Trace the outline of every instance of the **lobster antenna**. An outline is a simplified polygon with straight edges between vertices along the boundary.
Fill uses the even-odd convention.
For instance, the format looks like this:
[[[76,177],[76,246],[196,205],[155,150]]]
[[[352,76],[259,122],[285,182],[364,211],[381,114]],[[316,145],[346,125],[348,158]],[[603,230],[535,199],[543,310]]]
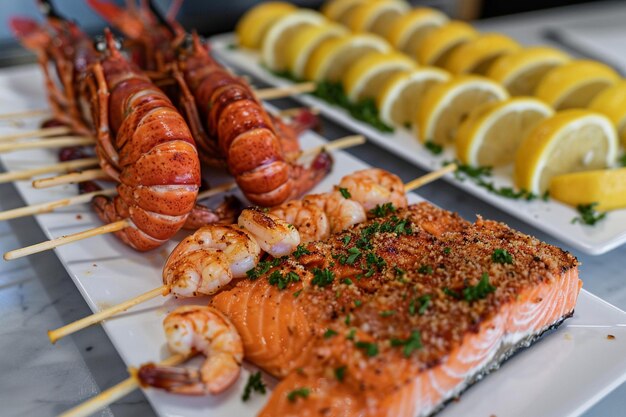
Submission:
[[[116,56],[120,55],[120,53],[114,37],[110,29],[108,27],[104,29],[104,32],[106,48],[111,56]]]
[[[56,9],[52,4],[51,0],[37,0],[38,10],[44,15],[49,18],[54,18],[62,21],[67,20],[63,16],[58,13]]]
[[[171,35],[176,36],[176,32],[168,20],[161,12],[156,6],[152,0],[147,0],[148,7],[152,14],[156,17],[158,22],[162,25],[169,31]]]

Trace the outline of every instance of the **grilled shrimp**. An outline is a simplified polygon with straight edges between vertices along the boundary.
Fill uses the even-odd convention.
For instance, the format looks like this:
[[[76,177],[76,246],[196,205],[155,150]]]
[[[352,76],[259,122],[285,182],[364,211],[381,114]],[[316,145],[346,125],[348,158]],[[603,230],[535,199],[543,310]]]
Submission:
[[[213,294],[236,278],[244,277],[246,272],[254,267],[259,261],[261,250],[256,240],[250,232],[235,225],[209,225],[200,229],[180,242],[168,257],[163,272],[163,283],[169,285],[173,294],[184,297]]]
[[[97,132],[96,152],[99,158],[101,167],[110,177],[119,182],[118,189],[119,195],[112,200],[101,196],[94,198],[93,205],[101,219],[107,223],[129,218],[132,225],[115,234],[136,250],[148,250],[163,244],[181,228],[194,207],[200,183],[200,165],[194,141],[184,119],[164,93],[159,89],[138,69],[127,61],[117,49],[111,33],[106,30],[107,50],[99,62],[91,66],[85,80],[83,94],[90,99],[91,109]]]
[[[338,186],[347,189],[351,195],[351,199],[360,202],[367,212],[379,205],[387,203],[391,203],[397,208],[403,208],[407,206],[407,201],[402,180],[397,176],[385,170],[376,168],[371,168],[358,171],[343,177]]]
[[[170,291],[177,296],[186,297],[215,294],[234,279],[244,277],[247,271],[253,268],[259,261],[262,249],[274,257],[278,257],[290,254],[295,250],[300,242],[298,231],[280,219],[256,209],[244,209],[239,217],[239,225],[220,225],[214,224],[203,227],[179,243],[169,256],[163,270],[163,282],[170,287]]]
[[[333,192],[321,194],[313,194],[305,196],[303,200],[313,204],[322,209],[326,214],[329,221],[331,233],[337,233],[348,228],[353,225],[363,222],[368,218],[362,204],[352,199],[345,198],[338,190]]]
[[[310,201],[304,200],[293,200],[274,207],[269,210],[269,214],[273,215],[293,225],[299,232],[302,243],[306,243],[316,241],[323,240],[329,237],[330,233],[330,225],[328,217],[322,208]]]
[[[260,246],[264,251],[275,257],[285,256],[291,254],[297,247],[300,243],[301,239],[298,231],[294,225],[290,224],[276,216],[257,209],[246,209],[240,215],[238,219],[238,225],[253,234]]]
[[[142,384],[158,387],[174,393],[189,395],[197,395],[216,394],[225,390],[235,382],[239,375],[244,354],[242,341],[236,329],[227,317],[214,308],[206,306],[193,306],[189,305],[179,307],[166,316],[163,324],[169,348],[172,352],[188,356],[196,352],[202,353],[207,358],[199,369],[194,369],[148,364],[141,367],[138,372],[138,377]]]

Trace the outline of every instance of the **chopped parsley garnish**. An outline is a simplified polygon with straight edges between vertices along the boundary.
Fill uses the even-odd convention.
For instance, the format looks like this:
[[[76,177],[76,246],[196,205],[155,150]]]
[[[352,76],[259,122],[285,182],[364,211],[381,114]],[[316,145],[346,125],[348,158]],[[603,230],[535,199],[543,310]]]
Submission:
[[[507,264],[512,264],[513,262],[513,258],[512,256],[507,250],[503,249],[495,249],[493,253],[492,254],[492,260],[494,263]]]
[[[362,305],[362,301],[360,300],[355,300],[354,303],[355,307],[360,307]]]
[[[344,321],[344,322],[346,325],[350,325],[351,323],[351,315],[349,314],[348,313]]]
[[[462,297],[459,293],[447,287],[444,287],[443,290],[444,294],[445,294],[452,297],[456,299],[461,299]]]
[[[393,128],[387,125],[380,119],[376,105],[375,100],[371,99],[362,100],[357,103],[353,103],[348,99],[340,82],[332,82],[325,81],[317,83],[314,93],[313,94],[323,100],[347,109],[354,118],[365,122],[371,125],[375,128],[383,132],[393,132]]]
[[[352,235],[345,235],[342,239],[344,245],[348,245],[350,242],[352,237],[350,236]]]
[[[302,387],[297,389],[296,389],[288,393],[287,397],[290,402],[294,402],[296,401],[298,397],[304,398],[308,397],[310,393],[310,389],[306,387]]]
[[[373,252],[369,252],[366,256],[366,262],[368,266],[375,266],[379,271],[383,269],[386,265],[386,261],[381,257]]]
[[[301,256],[310,254],[310,252],[309,250],[305,248],[305,246],[301,244],[302,245],[298,245],[296,249],[292,254],[296,259],[299,259]]]
[[[353,281],[349,278],[345,278],[343,281],[344,284],[348,285],[352,285],[353,283]]]
[[[282,260],[281,258],[277,258],[267,261],[260,261],[257,266],[251,269],[246,272],[247,277],[251,280],[255,280],[269,271],[273,267],[275,267],[281,264]]]
[[[366,342],[362,341],[358,341],[354,343],[356,347],[363,350],[365,354],[369,357],[373,357],[377,355],[379,352],[378,346],[374,343]]]
[[[339,187],[338,190],[345,199],[349,199],[352,197],[351,194],[347,188],[345,188]]]
[[[340,263],[351,265],[353,265],[356,260],[361,256],[361,252],[359,248],[355,247],[353,247],[349,249],[348,250],[349,255],[345,258],[345,261]]]
[[[425,274],[433,274],[433,268],[429,265],[421,265],[419,269],[418,268],[418,273]]]
[[[332,329],[328,328],[325,332],[323,336],[326,339],[328,339],[338,334],[337,332]]]
[[[314,276],[312,280],[311,279],[311,284],[321,287],[324,287],[332,283],[334,279],[334,273],[330,270],[326,268],[324,269],[314,268],[312,272]]]
[[[589,204],[578,204],[577,209],[581,216],[572,219],[571,223],[580,223],[588,225],[594,225],[606,217],[606,212],[600,213],[596,212],[595,208],[598,204],[597,202]]]
[[[351,328],[347,335],[346,334],[346,339],[350,340],[354,340],[355,338],[356,333],[356,329],[355,328]]]
[[[270,274],[268,281],[270,285],[274,285],[278,287],[279,291],[285,289],[290,283],[294,283],[300,281],[299,275],[292,271],[290,271],[283,275],[280,271],[276,270]]]
[[[415,329],[407,339],[391,339],[391,345],[395,347],[403,346],[403,353],[405,357],[409,357],[414,351],[419,349],[423,347],[421,340],[421,333]]]
[[[432,296],[427,294],[421,296],[416,299],[412,299],[409,304],[409,314],[412,315],[418,314],[423,315],[429,306],[431,301]]]
[[[396,314],[396,311],[394,310],[386,310],[379,312],[379,314],[382,317],[387,317],[392,316]]]
[[[396,277],[398,277],[403,278],[406,273],[406,271],[402,269],[397,266],[394,266],[394,270]]]
[[[434,155],[440,155],[443,151],[443,146],[440,145],[435,143],[431,140],[427,140],[424,144],[427,150],[428,150]]]
[[[396,210],[395,206],[390,202],[381,205],[377,205],[374,209],[370,210],[370,213],[375,217],[384,217],[391,213],[395,212]]]
[[[451,249],[450,247],[446,247],[443,249],[443,253],[446,254],[446,255],[451,253]]]
[[[293,293],[293,296],[296,298],[301,294],[302,290],[302,289],[299,290]]]
[[[336,379],[341,382],[344,380],[347,368],[346,366],[342,366],[335,369],[334,372]]]
[[[494,292],[496,289],[496,287],[490,284],[488,274],[484,272],[479,283],[474,286],[469,286],[463,289],[463,297],[466,301],[470,302],[485,298],[488,294]]]
[[[530,201],[538,198],[535,194],[523,189],[517,191],[511,187],[498,187],[491,181],[484,179],[492,175],[492,167],[475,167],[463,164],[458,161],[444,161],[444,166],[449,164],[452,162],[456,163],[458,167],[454,174],[456,179],[463,182],[466,179],[470,179],[479,186],[486,189],[490,192],[503,197],[513,199],[523,199]]]
[[[252,373],[249,377],[243,392],[242,399],[244,402],[249,399],[253,391],[262,394],[266,394],[266,386],[262,380],[262,376],[260,371],[253,374]]]

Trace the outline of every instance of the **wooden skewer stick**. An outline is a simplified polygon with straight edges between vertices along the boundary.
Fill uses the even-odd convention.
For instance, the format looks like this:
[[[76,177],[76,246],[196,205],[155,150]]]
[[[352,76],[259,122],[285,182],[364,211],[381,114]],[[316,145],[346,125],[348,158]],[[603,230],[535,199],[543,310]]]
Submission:
[[[4,183],[17,180],[29,179],[37,175],[58,172],[65,172],[89,167],[98,166],[99,163],[97,158],[84,158],[55,164],[39,168],[29,169],[20,171],[8,172],[0,174],[0,183]]]
[[[451,163],[436,171],[431,172],[411,181],[405,185],[405,192],[409,192],[414,190],[436,180],[449,173],[456,171],[458,167],[456,163]]]
[[[168,295],[171,287],[165,284],[154,289],[132,299],[126,301],[62,327],[48,332],[48,336],[53,343],[62,337],[66,336],[84,328],[102,321],[119,312],[125,311],[130,308],[140,303],[156,297],[160,295]],[[405,184],[405,192],[409,192],[435,180],[456,169],[456,164],[450,164],[436,171],[432,172]]]
[[[223,192],[226,192],[236,188],[237,186],[236,182],[232,182],[217,186],[208,190],[198,193],[197,197],[197,201],[198,201],[214,196]]]
[[[10,113],[0,114],[0,120],[4,120],[21,119],[25,118],[34,117],[44,116],[50,114],[50,111],[47,109],[32,109],[34,110],[29,110],[14,112]]]
[[[104,391],[94,397],[71,409],[59,415],[59,417],[86,417],[124,397],[139,387],[139,383],[136,370],[130,367],[129,371],[130,375],[127,379]],[[160,362],[159,365],[164,366],[176,366],[186,361],[189,357],[179,354],[175,354]]]
[[[109,188],[111,189],[100,190],[54,201],[31,205],[27,206],[0,212],[0,221],[12,219],[25,216],[51,212],[58,208],[91,202],[92,198],[98,195],[111,196],[117,194],[117,190],[114,188]]]
[[[349,136],[329,142],[323,145],[308,149],[302,152],[301,157],[315,155],[323,151],[328,151],[342,149],[360,145],[366,142],[366,138],[361,135],[353,135]]]
[[[105,171],[101,169],[93,169],[91,170],[87,170],[53,177],[40,179],[33,181],[32,186],[37,189],[42,189],[64,184],[78,183],[81,182],[99,179],[108,177]]]
[[[166,296],[170,291],[170,285],[163,285],[159,287],[121,303],[106,309],[104,309],[97,313],[88,316],[57,329],[48,331],[48,336],[51,342],[54,343],[61,338],[94,324],[101,322],[110,317],[125,311],[134,306],[159,296]]]
[[[288,86],[282,87],[268,88],[255,91],[257,96],[260,100],[270,100],[294,95],[313,92],[316,88],[316,84],[313,82],[306,82],[304,83],[295,84]]]
[[[278,111],[278,116],[287,118],[295,116],[299,114],[303,111],[307,110],[312,114],[317,116],[320,112],[319,108],[314,107],[294,107],[296,108],[291,108]]]
[[[3,255],[5,260],[12,260],[58,247],[67,244],[95,236],[119,231],[131,225],[130,221],[126,219],[122,220],[91,229],[46,241],[19,249],[7,252]]]
[[[91,145],[95,143],[94,139],[86,137],[68,136],[64,136],[64,137],[26,142],[12,143],[14,142],[0,144],[0,153],[3,153],[21,150],[32,149],[59,148],[69,146],[78,146]]]
[[[43,128],[34,130],[18,132],[4,135],[0,135],[0,141],[13,141],[18,139],[31,138],[41,138],[71,134],[73,129],[65,126],[56,126],[58,127]]]

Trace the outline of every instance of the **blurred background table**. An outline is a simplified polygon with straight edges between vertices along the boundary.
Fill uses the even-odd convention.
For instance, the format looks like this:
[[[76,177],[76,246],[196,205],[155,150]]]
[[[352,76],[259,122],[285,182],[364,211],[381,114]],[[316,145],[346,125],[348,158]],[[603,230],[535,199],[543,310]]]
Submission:
[[[95,326],[62,340],[55,346],[50,345],[45,332],[91,313],[53,251],[9,263],[0,262],[0,402],[3,416],[49,416],[57,414],[122,380],[128,375],[124,364],[102,329]],[[597,2],[483,20],[472,22],[482,31],[495,31],[507,34],[525,44],[551,44],[564,49],[573,55],[594,54],[594,58],[610,60],[623,74],[626,69],[625,49],[615,50],[620,43],[626,41],[626,2]],[[502,221],[519,230],[570,250],[582,261],[581,274],[586,289],[622,309],[626,309],[626,273],[624,267],[626,247],[619,248],[605,255],[594,257],[579,253],[531,227],[444,182],[438,182],[420,189],[421,195],[441,207],[458,212],[469,220],[479,213],[487,218]],[[26,218],[0,223],[0,251],[4,252],[15,247],[42,241],[45,237],[33,219]],[[422,175],[422,171],[370,143],[348,151],[369,164],[393,171],[406,180]],[[155,415],[142,393],[138,391],[97,414],[101,416],[138,416],[147,417]],[[587,411],[585,417],[623,416],[626,411],[626,383]],[[21,206],[23,202],[11,184],[0,185],[0,211]],[[331,139],[350,134],[346,130],[324,120],[323,135]],[[11,65],[25,60],[21,52],[0,54],[0,64]],[[603,48],[593,43],[608,37],[615,41]],[[281,107],[292,107],[297,105],[288,99],[276,103]],[[576,49],[566,49],[557,39],[566,41]]]

